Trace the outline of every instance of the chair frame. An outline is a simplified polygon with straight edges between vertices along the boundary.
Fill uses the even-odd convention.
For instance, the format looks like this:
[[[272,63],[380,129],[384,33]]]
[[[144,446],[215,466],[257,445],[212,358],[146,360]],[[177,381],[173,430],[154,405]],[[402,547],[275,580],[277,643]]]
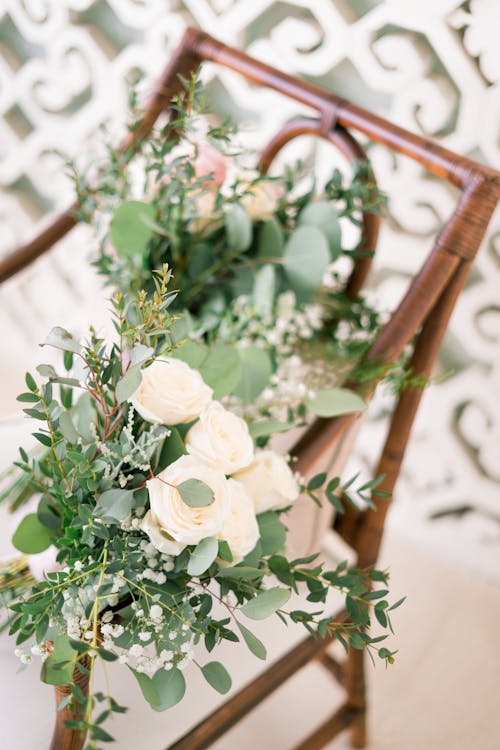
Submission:
[[[308,133],[328,139],[351,160],[367,159],[364,150],[351,134],[351,129],[419,163],[434,175],[449,182],[462,191],[455,210],[438,235],[432,250],[387,324],[380,332],[367,357],[380,363],[388,363],[397,359],[407,345],[413,342],[413,353],[410,365],[415,375],[429,377],[456,301],[466,282],[470,269],[500,196],[500,173],[454,153],[433,142],[405,130],[313,84],[284,73],[218,41],[200,30],[189,28],[166,68],[148,103],[141,123],[122,143],[123,153],[132,155],[140,142],[147,137],[160,114],[169,110],[171,98],[182,89],[179,74],[187,78],[204,61],[210,61],[235,71],[256,84],[274,89],[318,112],[319,118],[302,118],[287,124],[265,149],[259,167],[265,172],[280,148],[296,135]],[[318,729],[296,746],[294,750],[317,750],[348,728],[352,746],[360,749],[366,745],[366,695],[363,652],[352,649],[342,664],[326,652],[331,640],[308,637],[171,746],[168,750],[201,750],[208,747],[289,678],[313,659],[318,660],[346,690],[346,700]],[[413,423],[422,395],[422,387],[411,385],[400,393],[391,421],[387,437],[374,476],[385,476],[378,489],[391,495],[398,477]],[[348,507],[345,514],[337,517],[334,528],[353,550],[359,567],[373,566],[377,561],[390,499],[377,500],[377,509],[358,510]],[[356,415],[346,415],[332,419],[318,419],[294,448],[298,470],[308,474],[354,421]],[[40,235],[0,261],[0,283],[16,273],[49,249],[77,224],[76,203],[54,220]],[[85,738],[63,726],[71,715],[66,708],[58,714],[51,750],[80,750]],[[371,257],[357,261],[346,290],[354,298],[360,289],[370,268]],[[367,213],[364,222],[363,248],[374,250],[377,238],[379,218]],[[359,392],[369,397],[377,384],[372,382]],[[65,687],[56,689],[57,705],[65,693]],[[334,615],[336,621],[348,617],[344,611]]]

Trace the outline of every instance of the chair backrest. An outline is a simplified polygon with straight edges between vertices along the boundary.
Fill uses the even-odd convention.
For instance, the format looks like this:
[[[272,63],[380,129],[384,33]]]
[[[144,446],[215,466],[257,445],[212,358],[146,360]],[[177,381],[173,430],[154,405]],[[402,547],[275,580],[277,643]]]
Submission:
[[[366,160],[366,153],[350,131],[356,131],[400,154],[406,155],[427,168],[432,174],[453,184],[462,191],[454,212],[441,231],[428,257],[387,324],[381,331],[367,356],[381,363],[395,361],[413,339],[414,347],[411,368],[416,375],[428,376],[436,357],[452,310],[465,281],[500,195],[500,174],[401,128],[317,86],[284,73],[218,41],[198,29],[188,29],[164,72],[147,105],[143,119],[122,145],[123,152],[132,155],[137,144],[147,136],[161,113],[168,110],[172,97],[183,88],[179,75],[187,77],[205,60],[230,68],[257,84],[274,89],[318,112],[318,118],[302,118],[288,123],[263,151],[259,167],[265,172],[278,151],[294,137],[307,133],[327,139],[351,160]],[[422,391],[420,387],[410,387],[401,392],[377,472],[385,476],[380,489],[392,494]],[[360,564],[371,564],[376,560],[388,501],[375,512],[368,510],[362,513],[352,510],[338,520],[338,529],[357,553]],[[45,252],[78,222],[73,204],[36,238],[0,261],[0,283],[8,278]],[[317,420],[295,447],[299,469],[306,473],[347,429],[355,418],[352,414],[333,419]],[[357,295],[370,268],[371,259],[366,257],[357,261],[347,287],[348,294]],[[368,213],[364,219],[363,248],[374,251],[378,232],[378,217]],[[363,395],[370,395],[377,383],[371,381],[364,389]]]

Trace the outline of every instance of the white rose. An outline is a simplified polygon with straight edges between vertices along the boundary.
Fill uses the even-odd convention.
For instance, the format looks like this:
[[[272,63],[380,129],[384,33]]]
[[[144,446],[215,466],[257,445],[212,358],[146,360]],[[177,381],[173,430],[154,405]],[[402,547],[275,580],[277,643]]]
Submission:
[[[253,501],[243,485],[234,479],[229,479],[228,483],[230,491],[230,508],[229,515],[219,536],[229,544],[233,557],[233,564],[241,561],[255,546],[260,536]]]
[[[231,474],[249,465],[254,457],[254,445],[247,426],[244,420],[227,410],[218,402],[214,401],[205,408],[199,419],[187,433],[185,443],[188,453],[195,456],[209,465],[221,470],[226,474]]]
[[[147,482],[151,511],[151,519],[162,531],[184,546],[198,543],[203,538],[219,534],[229,514],[230,502],[228,483],[222,471],[208,466],[192,456],[182,456],[157,476]],[[214,501],[209,505],[197,508],[188,506],[175,487],[189,479],[199,479],[210,487],[214,495]],[[156,543],[148,530],[153,545]]]
[[[213,391],[203,380],[200,374],[184,362],[174,358],[166,357],[161,360],[157,360],[142,371],[142,380],[140,385],[129,400],[142,417],[149,422],[170,425],[189,422],[198,417],[211,400]]]
[[[242,483],[253,500],[256,513],[258,514],[268,510],[286,507],[296,500],[299,494],[299,486],[288,464],[284,458],[271,450],[261,450],[256,453],[254,460],[248,467],[235,474],[234,478]]]
[[[162,529],[155,514],[150,510],[145,515],[140,525],[141,530],[147,534],[152,544],[162,553],[177,556],[184,549],[185,545],[175,540]]]

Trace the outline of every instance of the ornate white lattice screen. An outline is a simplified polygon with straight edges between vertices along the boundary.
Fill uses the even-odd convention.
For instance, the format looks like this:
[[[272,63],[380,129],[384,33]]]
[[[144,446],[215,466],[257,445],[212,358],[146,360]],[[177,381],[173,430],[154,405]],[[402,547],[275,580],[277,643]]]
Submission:
[[[449,148],[500,168],[500,57],[498,50],[500,0],[187,0],[169,3],[165,0],[3,0],[0,9],[0,182],[4,189],[0,204],[0,254],[32,235],[49,213],[68,204],[71,188],[62,168],[63,158],[82,153],[104,123],[113,128],[123,120],[127,100],[125,80],[138,69],[155,79],[188,24],[200,26],[213,35],[279,67],[308,78],[415,131],[436,138]],[[414,433],[393,521],[490,575],[500,576],[500,492],[500,339],[500,222],[497,218],[455,315],[442,358],[442,369],[453,368],[454,376],[428,392]],[[50,255],[0,290],[0,325],[3,353],[8,352],[3,370],[3,413],[9,413],[23,370],[40,356],[33,346],[56,321],[77,328],[101,317],[105,302],[86,260],[89,234],[80,227]],[[435,231],[454,205],[450,189],[424,174],[417,165],[379,150],[371,151],[379,180],[390,197],[390,217],[383,234],[373,283],[382,299],[392,299],[416,268]],[[207,90],[216,109],[227,111],[258,129],[254,135],[249,128],[248,141],[257,145],[297,108],[271,93],[257,90],[230,72],[207,71]],[[384,397],[377,406],[358,456],[368,458],[373,438],[381,431]],[[470,505],[477,509],[462,516],[428,524],[425,519],[436,509]]]

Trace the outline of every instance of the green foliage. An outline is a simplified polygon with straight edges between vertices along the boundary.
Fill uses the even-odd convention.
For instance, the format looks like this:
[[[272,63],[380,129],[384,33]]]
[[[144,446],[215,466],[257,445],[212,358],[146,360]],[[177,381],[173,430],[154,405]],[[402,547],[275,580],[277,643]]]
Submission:
[[[263,591],[259,592],[255,597],[249,600],[246,604],[241,607],[241,611],[249,618],[255,620],[265,619],[284,606],[290,597],[290,590],[278,587],[274,587]]]
[[[300,300],[309,300],[320,286],[325,272],[330,260],[328,244],[326,237],[316,226],[305,225],[298,228],[291,236],[284,249],[283,258],[283,265],[287,279]]]
[[[207,537],[199,542],[191,556],[187,568],[188,574],[192,576],[200,576],[207,570],[214,561],[218,553],[218,543],[215,537]]]
[[[332,417],[354,412],[364,411],[367,408],[365,402],[358,395],[351,391],[343,388],[321,389],[305,399],[305,403],[309,411],[316,416],[325,417]]]
[[[125,257],[131,257],[137,254],[143,254],[154,233],[152,226],[155,219],[155,210],[152,205],[141,201],[129,201],[122,202],[115,210],[110,225],[110,239],[119,254]]]
[[[203,675],[209,684],[218,692],[225,695],[231,688],[232,684],[231,677],[223,665],[220,662],[214,661],[204,665],[201,669]]]
[[[214,494],[210,487],[205,483],[198,479],[189,479],[177,485],[176,488],[184,502],[191,507],[196,508],[208,506],[214,502]]]
[[[34,554],[42,552],[52,544],[54,537],[53,532],[43,524],[40,521],[36,513],[26,515],[17,528],[12,538],[13,545],[20,551],[26,554]]]

